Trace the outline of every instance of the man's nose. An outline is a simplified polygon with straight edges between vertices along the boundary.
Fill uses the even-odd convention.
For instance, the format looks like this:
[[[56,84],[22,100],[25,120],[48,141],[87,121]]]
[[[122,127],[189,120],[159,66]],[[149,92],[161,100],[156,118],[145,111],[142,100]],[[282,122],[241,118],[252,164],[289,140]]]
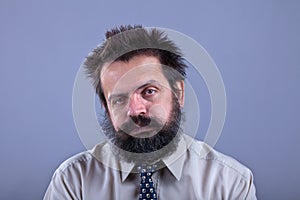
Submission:
[[[129,99],[129,105],[128,112],[128,116],[133,117],[131,116],[136,116],[143,115],[147,114],[146,102],[145,101],[140,95],[136,94],[132,94],[130,98]]]

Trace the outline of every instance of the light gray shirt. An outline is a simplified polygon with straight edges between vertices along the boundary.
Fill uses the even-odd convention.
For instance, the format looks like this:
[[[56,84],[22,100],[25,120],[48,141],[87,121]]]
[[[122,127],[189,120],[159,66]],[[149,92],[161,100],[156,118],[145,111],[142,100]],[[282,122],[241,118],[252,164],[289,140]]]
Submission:
[[[194,140],[188,136],[183,136],[180,141],[177,150],[170,156],[162,160],[166,166],[154,173],[152,177],[158,198],[162,200],[178,199],[195,200],[218,200],[224,199],[233,200],[256,199],[255,188],[253,182],[253,176],[250,170],[235,160],[216,151],[203,142]],[[139,200],[139,187],[140,179],[139,174],[131,173],[135,165],[132,163],[122,162],[113,155],[111,151],[109,142],[105,142],[95,146],[92,150],[87,151],[74,156],[61,164],[54,174],[43,200],[65,200],[69,199],[96,200]]]

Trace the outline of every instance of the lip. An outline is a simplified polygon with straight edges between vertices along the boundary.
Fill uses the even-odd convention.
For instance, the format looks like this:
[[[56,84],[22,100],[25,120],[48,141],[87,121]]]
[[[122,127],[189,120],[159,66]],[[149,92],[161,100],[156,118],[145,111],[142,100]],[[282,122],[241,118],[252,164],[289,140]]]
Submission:
[[[146,127],[138,127],[134,129],[128,133],[130,135],[134,137],[142,138],[151,137],[157,134],[158,131],[154,128]]]

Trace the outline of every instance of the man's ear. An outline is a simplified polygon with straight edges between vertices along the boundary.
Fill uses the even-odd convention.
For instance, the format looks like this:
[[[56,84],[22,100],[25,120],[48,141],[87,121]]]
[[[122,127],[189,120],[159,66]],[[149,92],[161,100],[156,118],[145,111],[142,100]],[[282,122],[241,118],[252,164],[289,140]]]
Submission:
[[[179,103],[181,108],[184,106],[184,93],[185,85],[184,80],[180,80],[182,81],[177,81],[176,84],[176,89],[177,89],[176,93],[178,100]]]

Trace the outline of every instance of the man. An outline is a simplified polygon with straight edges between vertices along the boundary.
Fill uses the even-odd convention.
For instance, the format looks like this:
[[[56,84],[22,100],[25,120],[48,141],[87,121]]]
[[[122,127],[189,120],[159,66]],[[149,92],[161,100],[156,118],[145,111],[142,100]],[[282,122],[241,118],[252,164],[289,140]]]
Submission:
[[[256,199],[253,178],[251,171],[233,159],[214,150],[204,143],[193,139],[185,134],[181,128],[182,114],[181,110],[184,104],[184,82],[186,66],[179,49],[163,32],[155,29],[145,29],[140,26],[122,26],[106,32],[106,41],[95,49],[85,60],[84,65],[89,76],[93,81],[96,91],[106,112],[102,124],[102,129],[109,141],[96,145],[93,149],[74,156],[63,163],[56,171],[45,195],[44,199],[86,199],[90,200],[97,199],[188,199]]]

